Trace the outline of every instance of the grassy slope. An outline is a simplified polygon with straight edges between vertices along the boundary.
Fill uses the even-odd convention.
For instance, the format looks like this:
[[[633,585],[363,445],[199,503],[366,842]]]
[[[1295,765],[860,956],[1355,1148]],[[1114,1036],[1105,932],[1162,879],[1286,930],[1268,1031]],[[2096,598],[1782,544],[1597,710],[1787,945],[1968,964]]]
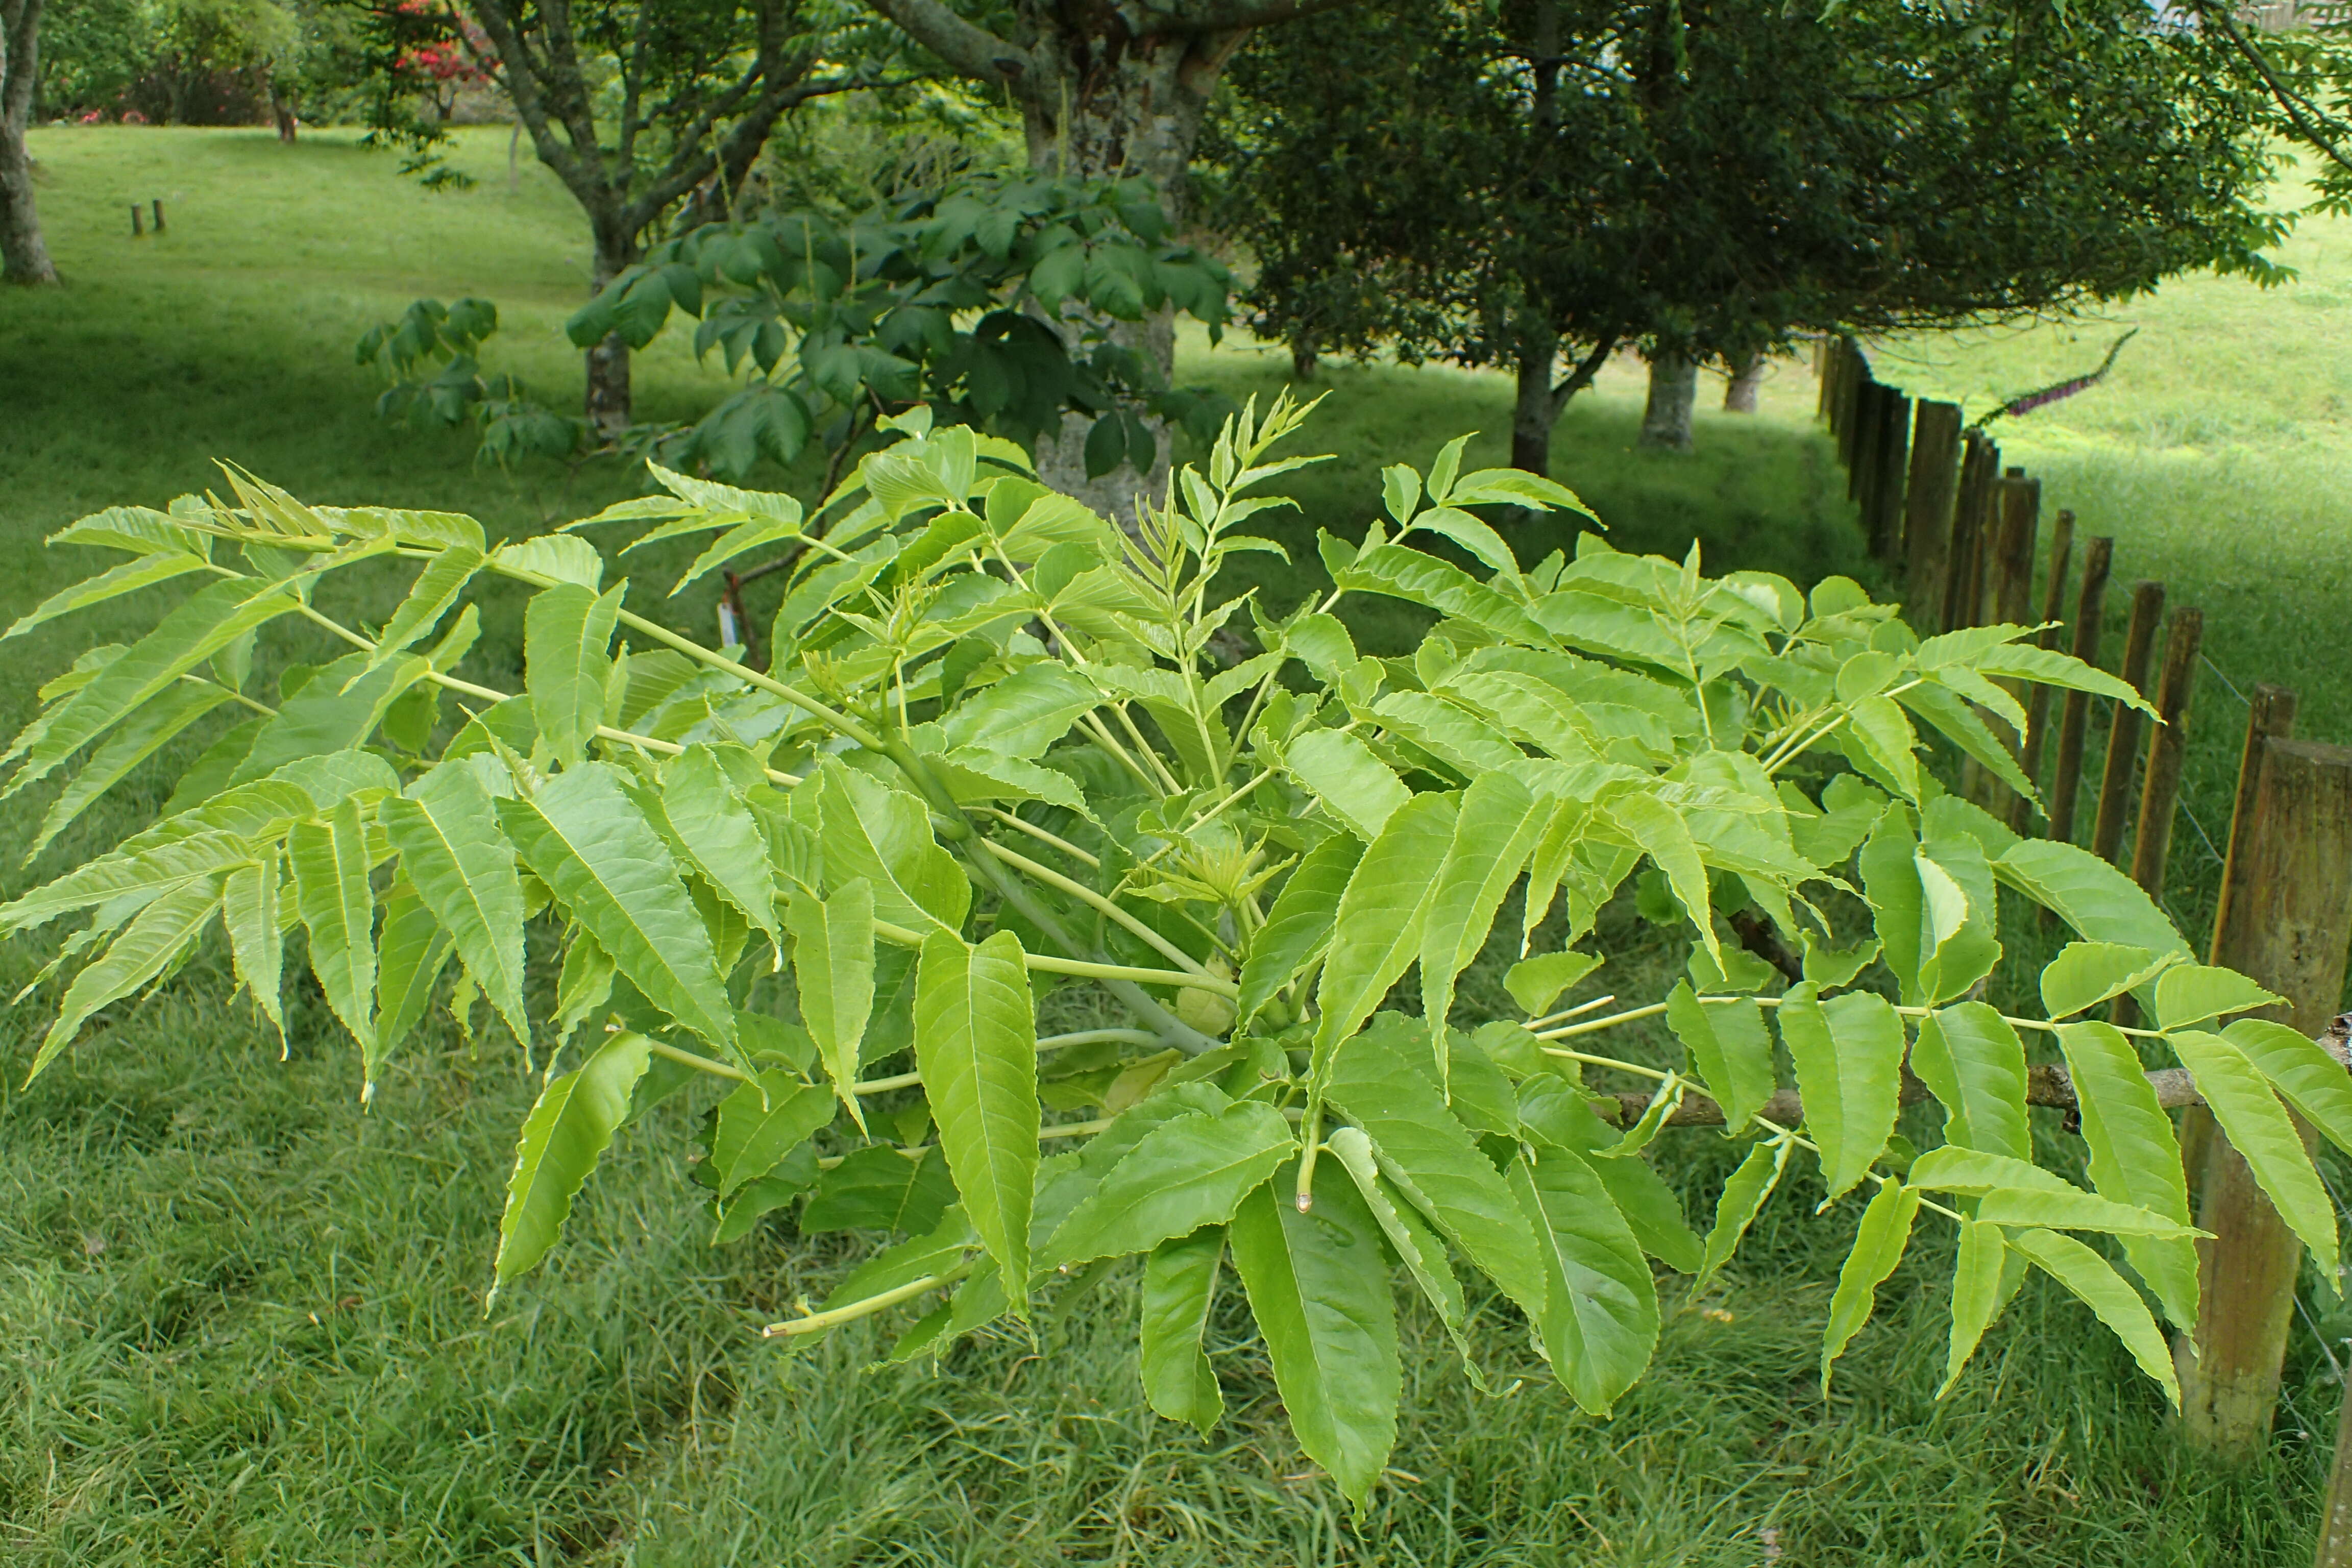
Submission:
[[[1025,1340],[960,1350],[948,1371],[850,1375],[877,1347],[855,1337],[793,1361],[748,1333],[837,1267],[837,1254],[768,1236],[722,1254],[699,1247],[691,1188],[645,1144],[620,1150],[592,1188],[565,1253],[486,1320],[478,1304],[512,1135],[530,1092],[505,1058],[428,1030],[361,1115],[349,1058],[315,999],[300,1005],[285,1064],[203,966],[0,1105],[0,1375],[14,1428],[0,1450],[0,1530],[23,1563],[1689,1563],[2299,1562],[2319,1458],[2298,1435],[2333,1414],[2306,1336],[2279,1449],[2250,1473],[2218,1475],[2173,1449],[2156,1394],[2074,1308],[2029,1289],[1958,1395],[1935,1405],[1943,1331],[1931,1247],[1895,1278],[1824,1405],[1810,1363],[1844,1226],[1783,1204],[1722,1284],[1674,1308],[1655,1373],[1611,1424],[1574,1416],[1549,1388],[1482,1402],[1420,1335],[1396,1479],[1359,1538],[1280,1435],[1255,1348],[1230,1337],[1221,1356],[1235,1417],[1211,1447],[1141,1414],[1131,1367],[1131,1282],[1117,1281]],[[461,506],[511,529],[600,502],[626,484],[616,471],[517,484],[467,468],[460,444],[383,429],[350,342],[418,294],[486,293],[503,307],[499,361],[568,398],[578,371],[552,333],[579,294],[583,245],[562,195],[533,168],[509,192],[499,137],[467,140],[481,189],[438,198],[403,186],[383,159],[321,136],[289,154],[258,133],[101,131],[39,133],[46,215],[70,289],[0,298],[0,614],[77,570],[34,542],[83,509],[203,485],[217,454],[316,497]],[[2318,608],[2343,573],[2317,498],[2331,491],[2323,404],[2195,357],[2212,333],[2302,353],[2318,277],[2250,315],[2237,285],[2183,284],[2157,301],[2113,388],[2039,417],[2031,461],[2056,503],[2113,521],[2124,565],[2197,584],[2223,668],[2304,686],[2308,731],[2343,737],[2347,682]],[[1639,384],[1620,369],[1562,425],[1557,470],[1616,525],[1616,542],[1812,576],[1861,567],[1801,368],[1788,366],[1754,422],[1704,416],[1696,460],[1630,453]],[[1449,373],[1336,367],[1318,439],[1341,460],[1301,479],[1304,526],[1360,527],[1377,464],[1507,420],[1498,383]],[[1972,395],[2048,380],[2091,351],[2029,342],[1916,350]],[[2165,448],[2098,419],[2140,404],[2170,410],[2146,427],[2179,432],[2193,411],[2247,421],[2241,448]],[[689,409],[701,375],[673,346],[647,355],[639,395],[656,415]],[[1233,350],[1190,357],[1191,373],[1262,393],[1279,384],[1279,361]],[[1675,1144],[1674,1173],[1696,1203],[1723,1174],[1724,1145],[1698,1136]],[[96,621],[16,645],[44,673],[110,628]],[[136,247],[121,233],[121,201],[162,194],[173,226]],[[1671,957],[1618,934],[1618,988],[1647,986]],[[133,787],[90,832],[121,831],[160,798]],[[0,1021],[11,1058],[40,1019],[31,1005]],[[1493,1324],[1481,1343],[1506,1366],[1526,1352]],[[2233,721],[2210,701],[2200,757]]]

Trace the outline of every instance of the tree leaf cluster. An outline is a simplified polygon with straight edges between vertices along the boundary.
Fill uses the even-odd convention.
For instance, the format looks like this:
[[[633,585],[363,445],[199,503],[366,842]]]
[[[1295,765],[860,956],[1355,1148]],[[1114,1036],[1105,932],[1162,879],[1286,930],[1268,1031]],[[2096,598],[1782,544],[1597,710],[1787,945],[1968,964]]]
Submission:
[[[768,1331],[788,1343],[886,1313],[906,1321],[888,1359],[941,1359],[1141,1258],[1140,1373],[1154,1410],[1209,1430],[1223,1411],[1217,1293],[1240,1291],[1299,1444],[1360,1509],[1388,1462],[1404,1381],[1397,1292],[1419,1295],[1485,1387],[1540,1363],[1581,1409],[1607,1414],[1645,1372],[1675,1280],[1721,1269],[1795,1164],[1861,1217],[1827,1311],[1825,1379],[1920,1234],[1953,1226],[1952,1378],[2031,1268],[2074,1292],[2170,1392],[2159,1321],[2193,1321],[2198,1279],[2179,1148],[2141,1053],[2184,1064],[2267,1194],[2334,1277],[2336,1221],[2289,1112],[2352,1148],[2352,1089],[2320,1047],[2258,1016],[2273,999],[2240,975],[2196,964],[2163,913],[2115,868],[2073,847],[2023,838],[1938,786],[1924,755],[1937,737],[2012,779],[2013,678],[2139,700],[2127,688],[2002,626],[1922,639],[1860,588],[1616,552],[1599,533],[1527,565],[1503,510],[1583,510],[1565,488],[1517,469],[1461,470],[1464,440],[1383,474],[1384,515],[1356,537],[1320,536],[1331,591],[1281,611],[1219,585],[1286,472],[1302,409],[1242,413],[1127,532],[1039,484],[1018,444],[913,411],[856,466],[822,541],[798,501],[653,467],[657,490],[547,534],[498,544],[458,514],[313,506],[234,469],[226,493],[94,513],[55,537],[122,558],[9,632],[153,587],[175,601],[131,643],[96,647],[52,680],[5,755],[7,794],[55,787],[49,837],[181,734],[204,742],[157,819],[0,906],[0,932],[50,942],[51,963],[16,1005],[53,1010],[32,1073],[83,1036],[134,1028],[138,997],[218,948],[269,1030],[286,1026],[288,970],[308,964],[373,1095],[431,1008],[511,1044],[542,1087],[520,1133],[489,1287],[525,1289],[617,1139],[665,1140],[708,1193],[714,1246],[773,1222],[871,1235],[866,1260]],[[666,625],[618,572],[635,543],[709,536],[688,578],[751,542],[801,541],[761,672]],[[1657,1002],[1607,1014],[1580,1000],[1601,910],[1616,902],[1688,943],[1687,979]],[[1704,1097],[1748,1152],[1709,1214],[1690,1214],[1650,1163],[1661,1128]],[[1976,995],[2001,952],[2002,904],[2050,910],[2076,937],[2042,975],[2042,1017],[2002,1015]],[[2025,1098],[2029,1035],[2063,1058],[2080,1096],[2089,1185],[2036,1163]],[[520,689],[472,679],[476,593],[527,589]],[[414,565],[411,590],[381,628],[344,623],[320,607],[329,574],[387,560]],[[1360,653],[1336,610],[1353,594],[1403,599],[1440,617],[1410,657]],[[1457,1018],[1457,977],[1490,942],[1515,950],[1513,1019]],[[331,631],[351,652],[257,687],[251,642],[299,626]],[[1799,937],[1807,975],[1796,984],[1740,949],[1727,918],[1745,910]],[[1944,1114],[1942,1141],[1918,1154],[1895,1132],[1907,1064]],[[1524,1325],[1529,1363],[1483,1365],[1473,1312]],[[1657,1016],[1679,1047],[1661,1057],[1612,1032]],[[2127,993],[2154,1026],[2127,1032],[2093,1014]],[[1257,651],[1224,663],[1218,634],[1243,626]]]

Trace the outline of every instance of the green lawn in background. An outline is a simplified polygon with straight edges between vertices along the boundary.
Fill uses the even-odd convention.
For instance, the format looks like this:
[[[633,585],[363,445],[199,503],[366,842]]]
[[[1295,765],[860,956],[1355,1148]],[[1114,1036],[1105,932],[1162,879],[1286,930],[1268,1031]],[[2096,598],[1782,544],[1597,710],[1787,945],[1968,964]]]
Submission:
[[[597,1175],[552,1263],[482,1313],[500,1185],[531,1087],[503,1044],[475,1050],[442,1023],[419,1032],[362,1113],[352,1053],[310,991],[294,986],[287,1060],[211,958],[83,1044],[29,1090],[0,1072],[0,1555],[29,1564],[1299,1564],[1494,1565],[2300,1564],[2338,1399],[2327,1355],[2352,1321],[2307,1289],[2273,1451],[2242,1472],[2218,1470],[2174,1446],[2158,1394],[2078,1307],[2029,1287],[1956,1394],[1941,1404],[1943,1247],[1916,1247],[1823,1401],[1814,1366],[1821,1320],[1855,1205],[1814,1220],[1801,1184],[1704,1297],[1674,1296],[1656,1367],[1612,1422],[1586,1419],[1540,1381],[1488,1400],[1465,1386],[1441,1336],[1414,1331],[1397,1470],[1360,1533],[1284,1436],[1262,1360],[1237,1310],[1221,1321],[1230,1424],[1208,1444],[1143,1412],[1133,1378],[1133,1281],[1118,1277],[1065,1313],[923,1367],[858,1375],[883,1342],[854,1333],[795,1358],[755,1335],[851,1256],[773,1229],[715,1253],[670,1137],[623,1143]],[[526,161],[510,187],[502,130],[460,135],[473,191],[425,194],[347,135],[99,128],[37,132],[44,215],[68,289],[0,294],[0,617],[89,567],[37,542],[80,511],[205,486],[225,457],[314,500],[458,507],[511,531],[580,514],[637,487],[615,464],[511,478],[470,467],[467,442],[384,427],[352,341],[419,295],[490,297],[506,322],[486,358],[568,405],[580,376],[559,327],[585,288],[583,226],[553,180]],[[2308,735],[2352,740],[2338,398],[2348,378],[2326,329],[2352,290],[2351,227],[2318,225],[2288,247],[2306,279],[2269,296],[2235,282],[2183,281],[2121,317],[2144,327],[2106,386],[2002,431],[2005,451],[2043,477],[2045,501],[2118,537],[2117,582],[2158,574],[2208,612],[2208,650],[2229,679],[2298,686]],[[1613,366],[1561,424],[1554,466],[1633,550],[1702,548],[1708,565],[1880,579],[1864,560],[1802,364],[1778,365],[1759,416],[1702,416],[1694,458],[1634,453],[1639,367]],[[1297,477],[1298,573],[1265,579],[1278,604],[1311,584],[1314,528],[1360,531],[1377,497],[1376,468],[1480,427],[1473,461],[1501,461],[1508,388],[1488,375],[1334,364],[1309,444],[1339,460]],[[2095,363],[2117,325],[1881,348],[1881,375],[1976,407]],[[2189,805],[2218,837],[2242,715],[2213,679],[2199,692]],[[0,724],[22,721],[33,679],[152,612],[135,606],[10,644]],[[684,417],[721,384],[670,337],[639,358],[640,410]],[[1181,376],[1264,397],[1284,384],[1285,355],[1187,337]],[[8,892],[152,812],[167,777],[129,786],[36,868],[0,868]],[[1679,957],[1620,921],[1603,929],[1612,989],[1654,992]],[[1694,1208],[1711,1201],[1730,1146],[1694,1132],[1661,1158]],[[2184,829],[2171,900],[2193,928],[2210,870]],[[0,1016],[0,1060],[20,1064],[46,1018],[37,999]],[[1527,1367],[1524,1337],[1486,1318],[1477,1342],[1500,1366]],[[164,236],[131,240],[127,203],[163,197]],[[24,943],[0,952],[0,984],[13,994],[38,961]],[[1536,523],[1517,541],[1531,555],[1570,542],[1567,527]],[[0,840],[21,839],[36,818],[22,800],[0,805]],[[1465,977],[1465,1002],[1500,1004],[1491,964]]]

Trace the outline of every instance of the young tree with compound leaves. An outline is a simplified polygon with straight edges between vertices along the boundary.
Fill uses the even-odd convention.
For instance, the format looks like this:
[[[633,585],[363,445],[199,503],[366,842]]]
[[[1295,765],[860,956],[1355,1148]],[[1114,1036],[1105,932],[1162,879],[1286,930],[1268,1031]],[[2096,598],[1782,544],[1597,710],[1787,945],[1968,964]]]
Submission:
[[[1388,343],[1410,356],[1512,366],[1520,380],[1513,461],[1540,468],[1558,414],[1618,344],[1638,343],[1664,374],[1680,413],[1661,425],[1671,443],[1686,432],[1689,374],[1710,358],[1748,364],[1803,330],[1920,328],[2048,313],[2139,292],[2177,272],[2209,267],[2273,276],[2261,254],[2284,226],[2259,205],[2273,166],[2256,84],[2213,39],[2150,30],[2134,5],[1965,13],[1869,3],[1811,15],[1754,0],[1682,4],[1517,0],[1401,12],[1355,7],[1273,33],[1232,68],[1237,104],[1215,150],[1232,167],[1228,222],[1258,255],[1260,329],[1342,350]]]
[[[1226,65],[1259,29],[1360,0],[1161,0],[1150,5],[1073,4],[1068,0],[1022,0],[961,6],[943,0],[867,0],[872,7],[955,71],[1005,94],[1021,112],[1033,171],[1084,180],[1141,178],[1152,184],[1180,230],[1190,222],[1190,171],[1196,142]],[[1165,442],[1155,443],[1162,458],[1148,471],[1124,468],[1104,480],[1088,474],[1083,456],[1088,427],[1073,419],[1039,458],[1056,484],[1117,515],[1131,516],[1138,493],[1155,494],[1166,485]],[[1112,334],[1155,365],[1163,383],[1173,370],[1173,315],[1158,310]]]
[[[39,33],[43,0],[0,0],[0,281],[29,284],[56,283],[57,276],[41,231],[26,139],[39,72]]]
[[[1038,482],[1021,447],[915,415],[849,480],[854,513],[796,568],[764,673],[663,623],[656,601],[611,576],[625,538],[706,540],[688,579],[803,529],[799,503],[655,468],[656,493],[503,546],[461,514],[314,507],[232,469],[226,495],[96,513],[54,538],[118,562],[33,610],[8,635],[154,586],[170,596],[151,631],[82,652],[6,752],[7,793],[48,795],[34,855],[175,738],[205,745],[154,822],[0,906],[0,933],[47,943],[36,1076],[86,1031],[103,1049],[150,986],[236,977],[266,1033],[288,1028],[287,964],[306,962],[373,1096],[430,1009],[513,1036],[512,1062],[539,1086],[509,1175],[489,1294],[525,1289],[614,1141],[664,1139],[712,1200],[695,1225],[718,1246],[773,1222],[871,1237],[865,1259],[766,1331],[791,1344],[868,1321],[897,1329],[887,1358],[939,1360],[976,1330],[1070,1306],[1114,1268],[1139,1280],[1142,1391],[1158,1414],[1213,1430],[1232,1371],[1206,1353],[1218,1294],[1242,1292],[1297,1443],[1361,1511],[1395,1442],[1405,1368],[1394,1293],[1414,1291],[1483,1388],[1548,1378],[1586,1412],[1607,1414],[1648,1368],[1676,1292],[1723,1268],[1776,1190],[1859,1214],[1819,1350],[1824,1384],[1907,1249],[1952,1258],[1948,1393],[2029,1271],[2072,1293],[2177,1400],[2159,1320],[2194,1321],[2199,1268],[2175,1124],[2186,1068],[2276,1208],[2333,1278],[2336,1220],[2291,1115],[2352,1149],[2352,1088],[2320,1045],[2251,1015],[2277,999],[2232,972],[2201,965],[2145,891],[2085,850],[2014,835],[1924,771],[1922,736],[1937,732],[2030,795],[1995,726],[2024,723],[2006,679],[2137,695],[2011,625],[1921,639],[1859,589],[1614,552],[1599,535],[1526,566],[1478,513],[1505,505],[1582,510],[1561,486],[1513,468],[1461,472],[1462,440],[1382,474],[1385,513],[1355,540],[1321,536],[1333,586],[1286,613],[1213,586],[1277,491],[1298,409],[1240,417],[1127,531]],[[1688,963],[1657,1001],[1610,1013],[1586,942],[1603,906],[1629,901]],[[1707,1215],[1691,1215],[1645,1156],[1665,1128],[1716,1126],[1745,1148]],[[2025,1035],[2055,1045],[2089,1152],[2087,1186],[2034,1161],[2052,1079],[2028,1074]],[[519,690],[469,675],[478,592],[528,592]],[[1360,594],[1408,601],[1440,617],[1410,658],[1362,656],[1335,611]],[[2074,932],[2027,995],[1977,1000],[2028,905]],[[329,616],[324,578],[397,561],[416,574],[381,627]],[[329,634],[350,650],[298,685],[253,683],[248,637]],[[1801,981],[1742,952],[1726,918],[1757,907],[1800,937]],[[1489,947],[1507,959],[1507,1016],[1480,1018],[1456,995],[1465,967]],[[1941,1140],[1920,1154],[1895,1129],[1909,1097],[1941,1110]],[[1210,639],[1245,616],[1261,651],[1225,668]],[[2154,1027],[2119,1028],[2093,1014],[2128,993]],[[647,1119],[668,1098],[703,1114]]]

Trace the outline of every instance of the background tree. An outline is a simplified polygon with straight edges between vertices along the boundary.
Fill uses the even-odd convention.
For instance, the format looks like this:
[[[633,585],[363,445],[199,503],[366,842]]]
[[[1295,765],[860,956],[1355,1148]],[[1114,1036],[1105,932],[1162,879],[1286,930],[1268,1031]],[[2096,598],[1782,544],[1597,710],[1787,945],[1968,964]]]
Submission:
[[[1235,102],[1210,150],[1230,166],[1219,217],[1256,253],[1258,330],[1332,348],[1508,365],[1518,374],[1513,462],[1540,471],[1558,416],[1619,343],[1640,343],[1663,373],[1653,438],[1686,440],[1690,375],[1709,358],[1748,365],[1806,329],[1924,327],[2050,312],[2137,293],[2174,273],[2207,266],[2273,276],[2260,254],[2284,225],[2256,205],[2272,172],[2256,84],[2213,38],[2147,30],[2143,13],[2123,3],[2073,8],[2064,20],[2024,9],[1964,16],[1867,3],[1814,19],[1750,0],[1671,4],[1521,0],[1414,12],[1363,7],[1276,32],[1234,67]]]
[[[1259,26],[1352,4],[1354,0],[1167,0],[1147,6],[1020,0],[955,8],[942,0],[869,0],[871,5],[958,73],[1003,92],[1020,112],[1031,164],[1037,171],[1085,179],[1142,177],[1154,184],[1177,226],[1189,222],[1190,171],[1196,142],[1225,66]],[[1148,473],[1118,472],[1101,480],[1088,477],[1082,455],[1087,428],[1071,422],[1041,450],[1039,459],[1050,481],[1109,513],[1131,517],[1134,492],[1157,494],[1165,482],[1167,443],[1156,442],[1161,460]],[[1157,310],[1116,334],[1169,376],[1173,365],[1173,317]]]
[[[0,280],[22,283],[53,283],[58,279],[40,229],[25,135],[29,121],[39,65],[38,40],[42,0],[0,0]]]
[[[584,211],[592,235],[592,289],[598,291],[642,257],[648,232],[695,197],[705,211],[724,213],[780,118],[800,103],[882,80],[880,48],[888,37],[833,0],[468,0],[447,14],[402,5],[380,7],[373,14],[384,88],[375,116],[381,128],[429,153],[438,128],[419,122],[401,93],[415,87],[412,61],[422,47],[459,47],[507,91],[541,162],[552,170]],[[615,433],[631,422],[628,348],[617,333],[587,351],[586,415],[600,430]],[[859,62],[842,69],[826,67],[837,54]]]

